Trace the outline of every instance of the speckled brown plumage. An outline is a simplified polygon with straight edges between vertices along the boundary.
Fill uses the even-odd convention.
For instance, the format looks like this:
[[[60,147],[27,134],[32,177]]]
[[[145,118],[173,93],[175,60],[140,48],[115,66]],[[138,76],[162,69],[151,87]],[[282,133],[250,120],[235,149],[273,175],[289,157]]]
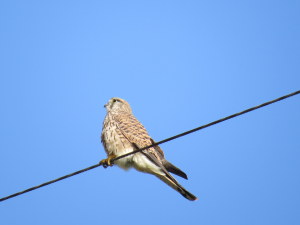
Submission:
[[[151,138],[144,127],[133,115],[130,106],[125,100],[118,98],[112,98],[105,106],[107,110],[107,114],[104,120],[101,136],[101,141],[108,156],[108,158],[101,161],[105,166],[110,165],[110,159],[149,145],[156,143]],[[186,198],[190,200],[197,200],[197,198],[182,187],[177,181],[169,172],[171,172],[187,179],[186,174],[165,159],[163,151],[159,146],[157,146],[144,150],[143,151],[123,158],[114,162],[120,167],[126,170],[132,167],[139,171],[152,174],[156,176],[181,194]]]

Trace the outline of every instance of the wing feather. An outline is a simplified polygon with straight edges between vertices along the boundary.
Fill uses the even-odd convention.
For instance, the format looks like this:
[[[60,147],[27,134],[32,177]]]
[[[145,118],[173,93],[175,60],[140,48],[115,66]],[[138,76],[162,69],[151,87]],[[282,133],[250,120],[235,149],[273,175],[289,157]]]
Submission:
[[[137,147],[137,149],[145,147],[155,143],[150,137],[143,125],[131,114],[127,113],[119,113],[116,115],[114,115],[116,121],[120,130],[125,137],[133,144]],[[172,180],[175,183],[180,186],[180,185],[177,181],[167,170],[162,163],[163,158],[164,160],[164,155],[163,150],[158,146],[156,146],[151,148],[143,150],[142,153],[152,162],[157,166],[161,168],[168,178]]]
[[[141,151],[141,153],[145,155],[148,159],[162,170],[166,175],[155,175],[160,179],[168,185],[177,191],[186,198],[192,201],[197,200],[197,198],[180,185],[176,179],[168,172],[169,171],[178,175],[186,179],[187,179],[186,174],[176,167],[167,161],[164,157],[164,151],[158,146],[157,146]],[[137,149],[145,147],[155,143],[153,139],[152,140],[144,127],[132,114],[128,113],[119,113],[114,115],[114,118],[117,123],[117,126],[126,139],[134,145]]]

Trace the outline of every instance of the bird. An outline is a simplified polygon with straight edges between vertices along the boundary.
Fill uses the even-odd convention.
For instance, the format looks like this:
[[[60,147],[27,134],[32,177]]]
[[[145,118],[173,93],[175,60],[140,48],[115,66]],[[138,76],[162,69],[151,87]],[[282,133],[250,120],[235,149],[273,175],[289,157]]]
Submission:
[[[101,141],[108,157],[108,158],[101,160],[100,163],[104,168],[111,167],[115,164],[126,171],[133,168],[141,172],[151,174],[155,176],[175,190],[188,200],[193,201],[198,200],[198,198],[189,192],[183,187],[179,183],[170,173],[175,174],[185,179],[188,179],[186,174],[178,168],[165,159],[164,152],[158,145],[141,151],[139,152],[117,160],[112,162],[111,160],[122,155],[156,143],[149,135],[144,127],[136,118],[132,113],[129,103],[121,98],[113,97],[104,106],[106,109],[107,113],[103,122],[103,126],[101,134]]]

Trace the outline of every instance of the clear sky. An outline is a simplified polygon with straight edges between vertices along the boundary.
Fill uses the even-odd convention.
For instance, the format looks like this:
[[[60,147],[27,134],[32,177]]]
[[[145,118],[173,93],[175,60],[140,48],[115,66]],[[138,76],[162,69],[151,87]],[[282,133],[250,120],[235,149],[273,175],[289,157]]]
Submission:
[[[106,110],[102,107],[112,97],[119,97],[128,101],[135,115],[145,127],[154,140],[158,141],[287,94],[300,90],[300,1],[117,1],[1,1],[0,14],[0,176],[0,198],[95,164],[107,156],[99,139]],[[127,173],[116,167],[106,169],[98,168],[0,203],[1,224],[17,225],[80,224],[235,224],[239,225],[280,224],[300,224],[300,117],[300,99],[299,95],[167,143],[161,145],[168,160],[183,170],[188,176],[189,180],[176,177],[184,187],[200,199],[191,203],[155,177],[132,170]]]

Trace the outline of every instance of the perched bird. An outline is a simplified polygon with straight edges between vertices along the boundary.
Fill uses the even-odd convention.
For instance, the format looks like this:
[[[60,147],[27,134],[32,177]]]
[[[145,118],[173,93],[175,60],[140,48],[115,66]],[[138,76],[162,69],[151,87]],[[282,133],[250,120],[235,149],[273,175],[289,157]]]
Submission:
[[[144,127],[133,115],[129,104],[125,100],[115,97],[110,99],[108,103],[104,106],[108,110],[104,121],[101,136],[101,141],[107,154],[108,158],[100,161],[105,168],[108,166],[113,166],[112,159],[116,157],[153,144],[156,143],[149,135]],[[152,174],[157,177],[189,200],[193,201],[198,199],[196,197],[181,186],[178,182],[169,172],[170,172],[186,179],[187,179],[187,175],[178,168],[169,162],[164,157],[164,151],[158,146],[153,147],[117,160],[113,162],[125,171],[132,167],[141,172]]]

